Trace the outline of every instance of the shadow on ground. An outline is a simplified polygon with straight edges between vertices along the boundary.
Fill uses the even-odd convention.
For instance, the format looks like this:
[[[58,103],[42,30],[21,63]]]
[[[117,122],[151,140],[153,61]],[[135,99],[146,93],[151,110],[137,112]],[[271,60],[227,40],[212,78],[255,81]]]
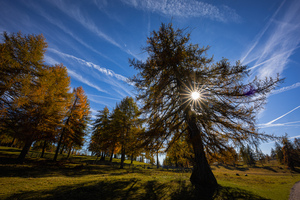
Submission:
[[[68,186],[62,186],[58,187],[53,190],[47,190],[35,192],[25,192],[13,195],[5,199],[10,200],[16,199],[29,200],[34,200],[38,199],[47,200],[53,200],[57,199],[64,200],[75,200],[83,199],[94,200],[98,199],[105,200],[119,200],[142,199],[152,200],[161,199],[182,200],[189,199],[208,199],[227,200],[236,199],[261,200],[266,198],[258,196],[247,191],[229,187],[219,187],[217,191],[212,196],[208,197],[206,193],[202,191],[193,189],[194,188],[185,182],[187,181],[174,181],[169,183],[163,184],[156,181],[152,181],[144,182],[138,179],[132,178],[133,179],[124,180],[104,181],[92,182]]]

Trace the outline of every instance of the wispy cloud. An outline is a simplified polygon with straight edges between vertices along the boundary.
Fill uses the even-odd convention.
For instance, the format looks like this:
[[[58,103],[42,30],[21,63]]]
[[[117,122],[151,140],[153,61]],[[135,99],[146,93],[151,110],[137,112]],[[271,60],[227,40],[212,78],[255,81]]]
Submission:
[[[210,18],[208,19],[224,22],[228,22],[230,21],[239,22],[242,18],[237,14],[235,10],[224,5],[222,6],[217,6],[207,3],[199,1],[193,0],[185,1],[187,0],[121,0],[126,4],[136,8],[137,9],[148,11],[159,14],[174,17],[172,16],[185,17],[183,18],[191,17],[195,17]]]
[[[103,39],[107,42],[117,47],[124,52],[138,59],[137,55],[133,54],[129,49],[126,49],[111,37],[99,29],[92,19],[88,18],[88,15],[84,15],[81,11],[79,5],[74,5],[76,4],[71,5],[67,4],[63,1],[52,1],[52,0],[48,2],[54,5],[70,17],[74,19],[84,27],[95,34],[99,37]]]
[[[289,114],[296,110],[300,108],[300,105],[295,108],[284,114],[269,122],[264,124],[258,124],[259,128],[265,128],[277,126],[300,126],[300,121],[291,122],[283,123],[274,124],[274,122],[275,122]]]
[[[291,1],[284,1],[279,7],[271,18],[262,30],[255,39],[253,43],[243,56],[241,58],[242,64],[247,64],[255,62],[252,69],[258,68],[257,74],[259,78],[274,76],[278,73],[281,74],[286,67],[289,62],[289,58],[299,46],[300,42],[300,14],[300,4],[295,0]]]
[[[101,92],[103,92],[107,93],[108,92],[102,89],[98,86],[92,83],[88,80],[84,78],[83,77],[72,70],[71,70],[68,68],[67,67],[68,73],[72,78],[74,78],[79,81],[97,90]]]
[[[48,48],[48,50],[61,56],[64,57],[70,58],[76,61],[81,64],[82,64],[91,68],[93,68],[105,75],[108,76],[113,77],[117,79],[125,82],[132,85],[134,84],[130,82],[128,78],[119,74],[117,74],[113,71],[112,70],[101,67],[98,65],[91,62],[89,62],[80,58],[76,57],[72,55],[61,52],[52,48]]]
[[[277,94],[287,91],[300,87],[300,82],[298,82],[294,84],[293,85],[281,88],[277,90],[274,90],[271,95]]]
[[[119,101],[122,99],[118,98],[115,98],[103,96],[91,94],[86,94],[91,97],[101,98],[104,99],[102,98],[107,99]]]
[[[39,4],[32,3],[27,5],[33,7],[34,7],[36,11],[37,12],[43,17],[47,20],[52,24],[56,26],[62,30],[62,31],[70,36],[76,41],[80,44],[92,51],[96,53],[106,59],[112,62],[118,66],[122,68],[124,67],[121,65],[101,52],[97,50],[82,40],[81,38],[74,34],[74,32],[69,29],[63,22],[56,18],[52,16],[47,12],[40,6],[37,5]]]
[[[104,101],[100,99],[94,98],[89,96],[89,100],[92,102],[103,105],[110,107],[108,108],[113,108],[114,107],[115,101],[114,102],[110,102]]]

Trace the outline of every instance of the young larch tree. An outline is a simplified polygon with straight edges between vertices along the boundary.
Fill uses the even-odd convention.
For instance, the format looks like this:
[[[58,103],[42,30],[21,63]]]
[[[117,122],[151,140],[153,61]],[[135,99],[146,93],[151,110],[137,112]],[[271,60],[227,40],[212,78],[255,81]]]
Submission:
[[[85,130],[86,131],[88,123],[90,119],[90,107],[88,99],[82,87],[81,86],[79,87],[74,89],[73,92],[73,98],[70,105],[64,120],[64,124],[59,136],[56,152],[54,157],[54,161],[58,160],[57,159],[59,150],[63,141],[65,141],[65,145],[70,149],[74,145],[82,146],[84,141],[84,137],[86,134]]]

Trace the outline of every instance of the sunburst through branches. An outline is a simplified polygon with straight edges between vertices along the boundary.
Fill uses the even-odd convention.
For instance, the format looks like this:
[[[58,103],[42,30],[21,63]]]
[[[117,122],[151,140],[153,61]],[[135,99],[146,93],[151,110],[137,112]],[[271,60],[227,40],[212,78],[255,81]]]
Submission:
[[[184,106],[185,104],[185,108],[189,106],[191,106],[191,107],[193,111],[198,110],[198,112],[200,107],[201,109],[201,105],[206,99],[205,97],[208,95],[206,89],[205,91],[204,85],[202,85],[194,83],[193,86],[189,86],[185,85],[185,91],[183,94],[183,96],[185,100],[183,103]]]

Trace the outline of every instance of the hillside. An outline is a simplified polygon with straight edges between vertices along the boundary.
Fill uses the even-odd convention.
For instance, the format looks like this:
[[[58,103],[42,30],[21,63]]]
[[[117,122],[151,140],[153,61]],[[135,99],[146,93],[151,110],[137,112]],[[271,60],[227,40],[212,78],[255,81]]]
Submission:
[[[204,194],[199,191],[195,191],[189,182],[190,172],[161,169],[156,169],[139,162],[135,162],[132,166],[127,165],[124,170],[118,169],[118,159],[113,160],[114,164],[107,162],[100,162],[93,164],[95,157],[85,156],[74,157],[69,161],[63,159],[57,163],[47,159],[33,158],[27,158],[25,164],[21,165],[12,164],[18,154],[19,150],[14,148],[0,147],[0,199],[106,199],[198,199],[199,195]],[[279,166],[275,161],[261,166],[249,167],[241,165],[237,167],[218,165],[213,165],[212,169],[220,185],[219,189],[214,195],[213,199],[288,199],[289,192],[294,183],[300,180],[300,174],[295,172],[291,172],[283,166]],[[35,152],[29,152],[34,157]]]

